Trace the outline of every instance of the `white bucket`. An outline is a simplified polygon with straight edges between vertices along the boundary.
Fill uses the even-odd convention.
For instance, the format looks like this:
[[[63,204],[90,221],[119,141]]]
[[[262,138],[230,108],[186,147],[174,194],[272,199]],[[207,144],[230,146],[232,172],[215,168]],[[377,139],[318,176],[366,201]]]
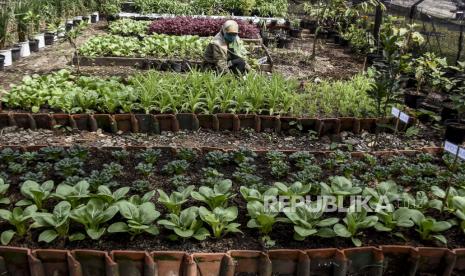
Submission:
[[[0,50],[0,55],[3,55],[5,57],[4,62],[4,67],[7,67],[12,65],[12,54],[11,49],[6,49],[8,50]]]
[[[35,39],[39,41],[38,47],[40,48],[44,48],[45,46],[45,40],[44,33],[40,33],[42,34],[38,34],[34,36],[34,40]]]
[[[29,41],[25,42],[22,42],[18,43],[19,46],[21,50],[20,51],[20,56],[23,57],[27,57],[31,55],[30,51],[29,42]]]

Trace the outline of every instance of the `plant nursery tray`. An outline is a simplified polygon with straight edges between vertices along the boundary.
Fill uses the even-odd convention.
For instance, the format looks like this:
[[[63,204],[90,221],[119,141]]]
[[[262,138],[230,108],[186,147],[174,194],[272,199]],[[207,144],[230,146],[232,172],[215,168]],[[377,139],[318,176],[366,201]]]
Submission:
[[[226,276],[241,275],[258,275],[262,276],[281,275],[332,275],[336,276],[353,275],[369,275],[373,276],[390,275],[465,275],[465,249],[457,249],[399,246],[389,246],[350,248],[343,249],[331,248],[302,250],[284,249],[266,251],[233,250],[222,253],[189,253],[181,251],[133,251],[117,250],[111,251],[83,250],[32,249],[15,247],[0,247],[0,259],[2,263],[0,267],[0,274],[5,275],[25,276],[30,275],[79,276],[83,275],[90,276],[135,275],[154,276],[189,276],[212,275]]]
[[[167,114],[73,114],[25,113],[16,113],[3,110],[0,114],[0,129],[13,126],[25,129],[53,129],[57,126],[68,127],[78,130],[95,131],[99,128],[106,132],[115,133],[119,131],[126,132],[159,134],[163,131],[170,131],[206,129],[216,131],[228,130],[235,132],[247,129],[253,129],[257,132],[271,131],[281,133],[290,133],[315,131],[318,136],[329,135],[337,135],[344,131],[348,131],[357,134],[365,131],[373,133],[378,129],[379,124],[385,125],[387,124],[394,125],[394,118],[355,118],[351,117],[329,118],[286,117],[262,115],[225,113],[215,114],[197,114],[189,113]],[[414,119],[408,125],[414,124]]]
[[[155,69],[165,71],[169,71],[184,72],[188,71],[192,68],[197,68],[201,69],[204,67],[202,61],[183,60],[178,60],[146,58],[120,57],[73,57],[73,64],[77,65],[79,61],[79,66],[125,66],[148,70],[149,69]],[[272,66],[269,64],[261,64],[260,67],[260,71],[268,72],[272,72]]]

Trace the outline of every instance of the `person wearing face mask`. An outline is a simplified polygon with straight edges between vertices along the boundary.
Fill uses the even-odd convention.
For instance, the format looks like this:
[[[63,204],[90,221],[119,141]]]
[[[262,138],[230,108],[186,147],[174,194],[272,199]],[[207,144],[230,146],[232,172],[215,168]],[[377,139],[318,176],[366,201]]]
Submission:
[[[232,20],[228,20],[223,25],[221,30],[213,39],[207,47],[205,52],[204,59],[207,67],[222,72],[232,72],[236,74],[243,74],[249,71],[250,67],[246,60],[247,52],[239,36],[239,27],[236,21]]]

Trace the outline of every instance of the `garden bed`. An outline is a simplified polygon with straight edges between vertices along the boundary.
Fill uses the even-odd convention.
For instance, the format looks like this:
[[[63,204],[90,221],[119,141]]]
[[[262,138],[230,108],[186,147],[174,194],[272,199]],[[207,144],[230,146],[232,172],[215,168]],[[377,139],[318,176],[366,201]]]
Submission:
[[[83,66],[124,66],[147,70],[152,69],[163,71],[186,72],[190,71],[192,69],[202,70],[206,69],[202,61],[188,60],[165,59],[147,58],[123,57],[86,57],[81,56],[73,58],[73,64]],[[267,72],[272,72],[272,66],[269,64],[262,64],[260,67],[260,71]]]
[[[395,124],[394,118],[327,118],[329,119],[291,117],[245,114],[199,114],[187,113],[154,115],[150,114],[76,114],[72,115],[66,114],[32,113],[9,113],[0,113],[0,129],[14,126],[26,129],[53,129],[57,127],[71,128],[76,130],[97,131],[98,128],[111,133],[123,132],[146,133],[159,134],[165,131],[174,131],[186,130],[195,131],[201,129],[217,131],[223,131],[227,130],[235,132],[247,129],[251,129],[257,132],[271,132],[296,133],[301,132],[305,133],[312,132],[318,137],[326,135],[338,135],[342,132],[350,132],[357,134],[365,131],[370,132],[380,131],[377,125]]]
[[[246,227],[249,218],[246,207],[251,199],[245,199],[248,189],[264,192],[274,186],[274,182],[295,183],[298,179],[305,186],[292,188],[295,192],[313,195],[323,187],[320,181],[335,187],[337,181],[349,181],[352,189],[359,189],[358,194],[369,186],[377,191],[377,185],[390,185],[393,193],[399,193],[401,201],[420,191],[426,191],[436,185],[444,190],[446,184],[441,177],[448,171],[446,165],[452,158],[446,155],[443,160],[439,154],[440,149],[426,149],[422,151],[357,153],[327,152],[288,152],[260,151],[254,152],[244,149],[225,152],[208,149],[177,149],[169,147],[153,148],[138,147],[116,148],[54,147],[50,148],[36,147],[22,148],[2,147],[0,154],[3,177],[10,186],[3,196],[8,196],[13,203],[28,197],[26,190],[20,190],[20,184],[29,179],[41,183],[46,180],[52,180],[64,190],[64,183],[72,187],[82,180],[86,181],[75,201],[70,197],[58,198],[50,192],[41,202],[41,207],[50,211],[61,200],[84,204],[97,193],[101,199],[102,185],[107,186],[113,191],[121,188],[119,200],[161,189],[169,195],[173,192],[196,190],[202,185],[225,189],[221,194],[226,196],[231,206],[237,206],[239,214],[237,220],[243,233],[230,233],[217,241],[212,238],[202,241],[186,240],[182,243],[169,241],[171,232],[160,225],[160,234],[151,238],[145,234],[135,236],[132,240],[115,236],[110,233],[104,234],[98,242],[87,238],[82,241],[69,241],[65,239],[56,239],[48,244],[36,242],[41,230],[31,230],[26,237],[15,236],[10,244],[38,248],[91,248],[103,250],[112,250],[116,248],[155,250],[177,250],[193,252],[223,252],[234,249],[262,250],[266,248],[344,248],[351,247],[350,239],[339,238],[331,239],[313,236],[301,241],[289,240],[293,233],[292,223],[276,223],[269,237],[275,244],[266,243],[257,236],[258,230]],[[432,246],[439,245],[428,235],[422,241],[413,228],[399,228],[406,241],[394,235],[382,235],[373,228],[357,233],[363,245],[389,245]],[[422,208],[425,215],[432,216],[439,220],[454,219],[454,214],[447,210],[452,207],[450,201],[442,213],[437,210],[438,194],[433,188],[433,194],[416,195],[417,199],[422,196],[427,201],[415,201],[415,208]],[[462,248],[465,241],[460,226],[452,226],[449,230],[442,232],[450,248]],[[199,202],[187,194],[185,207],[202,206]],[[70,233],[83,230],[79,223],[70,222]],[[158,201],[155,208],[162,213],[161,219],[166,213],[165,204]],[[461,165],[454,178],[461,179],[465,167]],[[4,222],[0,227],[3,231],[12,228]],[[46,189],[51,192],[57,187],[49,184]],[[232,179],[231,187],[223,179]],[[118,220],[116,215],[107,225]],[[390,179],[398,184],[382,182]],[[336,217],[345,217],[344,213],[337,213]],[[437,204],[429,206],[429,201]]]
[[[228,149],[237,149],[242,146],[255,150],[319,150],[326,151],[338,149],[345,151],[401,150],[410,150],[428,147],[440,147],[443,143],[443,133],[431,130],[431,126],[426,125],[421,127],[417,136],[408,136],[402,133],[385,133],[378,135],[365,132],[358,135],[348,132],[343,132],[338,136],[325,136],[320,138],[310,133],[293,133],[289,136],[282,133],[246,131],[233,133],[229,131],[207,131],[203,130],[193,131],[165,132],[159,135],[155,135],[119,132],[115,134],[102,132],[72,131],[66,128],[57,128],[53,130],[47,130],[43,129],[34,131],[28,130],[22,130],[15,127],[3,128],[0,137],[0,145],[29,146],[43,145],[52,146],[70,146],[74,144],[97,147],[101,146],[106,147],[145,146],[149,147],[158,146],[167,146],[200,148],[204,147]]]

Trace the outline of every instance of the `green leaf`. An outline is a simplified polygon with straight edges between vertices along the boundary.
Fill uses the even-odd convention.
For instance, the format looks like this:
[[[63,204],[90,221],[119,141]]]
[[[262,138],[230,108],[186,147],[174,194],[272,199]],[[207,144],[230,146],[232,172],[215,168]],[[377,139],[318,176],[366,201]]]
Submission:
[[[105,233],[106,229],[104,228],[101,228],[97,229],[87,229],[86,231],[89,237],[91,237],[91,239],[96,240],[100,239],[101,236]]]
[[[8,245],[13,237],[14,237],[15,233],[16,232],[12,230],[8,230],[1,233],[0,240],[3,246],[4,245]]]
[[[298,226],[294,226],[294,231],[299,235],[303,237],[305,237],[313,235],[317,233],[319,231],[315,229],[308,229]]]
[[[107,230],[110,233],[115,233],[128,232],[129,230],[129,228],[127,224],[123,222],[117,222],[110,225]]]
[[[69,240],[72,241],[80,241],[85,239],[85,235],[82,233],[78,233],[80,232],[76,233],[75,233],[69,236]]]
[[[360,247],[362,244],[361,240],[357,238],[353,237],[351,239],[354,245],[358,247]]]
[[[194,235],[194,231],[190,229],[184,230],[177,227],[176,227],[173,229],[176,234],[177,235],[183,238],[188,238]]]
[[[445,236],[441,235],[433,235],[432,237],[437,240],[444,244],[447,244],[447,238],[446,240]]]
[[[348,238],[352,236],[352,235],[344,225],[340,224],[335,224],[333,228],[333,229],[337,236]]]
[[[16,203],[16,206],[20,207],[24,206],[28,206],[33,204],[33,202],[29,200],[25,199],[21,200]]]
[[[40,233],[38,240],[39,242],[43,241],[44,242],[49,243],[56,239],[58,237],[58,233],[54,230],[46,230]]]

